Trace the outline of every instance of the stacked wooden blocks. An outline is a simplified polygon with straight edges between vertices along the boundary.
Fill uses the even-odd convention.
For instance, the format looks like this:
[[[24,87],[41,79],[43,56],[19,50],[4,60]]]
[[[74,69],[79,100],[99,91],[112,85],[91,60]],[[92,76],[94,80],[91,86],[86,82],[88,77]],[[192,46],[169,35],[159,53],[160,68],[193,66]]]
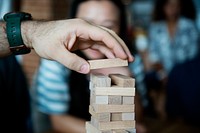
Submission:
[[[107,76],[101,74],[97,74],[95,75],[91,75],[90,78],[90,102],[89,111],[91,115],[91,120],[90,122],[86,122],[86,129],[87,133],[134,133],[136,132],[135,127],[135,118],[134,107],[135,85],[135,81],[133,78],[126,76],[118,74],[111,74]]]

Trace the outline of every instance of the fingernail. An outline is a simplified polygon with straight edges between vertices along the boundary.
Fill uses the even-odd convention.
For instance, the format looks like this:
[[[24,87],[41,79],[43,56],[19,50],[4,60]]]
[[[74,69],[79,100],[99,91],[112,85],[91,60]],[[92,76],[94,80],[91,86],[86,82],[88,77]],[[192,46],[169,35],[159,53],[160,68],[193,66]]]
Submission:
[[[85,64],[81,66],[80,72],[83,73],[88,73],[89,71],[89,65]]]

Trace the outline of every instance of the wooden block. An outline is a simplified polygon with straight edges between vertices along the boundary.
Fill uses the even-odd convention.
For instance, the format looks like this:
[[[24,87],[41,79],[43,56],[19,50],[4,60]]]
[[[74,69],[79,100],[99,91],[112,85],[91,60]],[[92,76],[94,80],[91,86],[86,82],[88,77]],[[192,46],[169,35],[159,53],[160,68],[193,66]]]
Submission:
[[[112,130],[112,133],[136,133],[136,129],[134,128],[132,129],[128,129],[116,130]]]
[[[135,113],[131,112],[129,113],[122,113],[122,118],[123,122],[125,120],[135,120]]]
[[[86,125],[85,123],[87,133],[102,133],[102,131],[100,131],[90,124],[90,122],[86,122]]]
[[[135,87],[135,79],[128,76],[123,75],[119,74],[111,74],[109,75],[112,81],[112,83],[118,86],[125,87]]]
[[[90,105],[92,105],[96,103],[96,96],[94,90],[90,90]]]
[[[122,113],[111,113],[111,121],[122,121]]]
[[[135,88],[128,88],[130,87],[125,88],[121,87],[113,86],[111,87],[96,87],[94,88],[96,96],[97,95],[110,95],[125,96],[135,96]]]
[[[134,105],[95,105],[91,106],[92,110],[97,113],[105,113],[106,112],[115,113],[119,112],[117,113],[122,112],[134,112]]]
[[[135,121],[113,121],[109,122],[97,122],[97,127],[96,128],[100,130],[106,130],[119,129],[134,128],[135,128]]]
[[[117,105],[121,105],[122,103],[122,96],[108,96],[108,104]]]
[[[108,76],[101,74],[97,74],[93,75],[95,74],[90,74],[90,81],[91,81],[93,85],[91,86],[96,87],[110,87],[111,85],[111,80]]]
[[[108,104],[108,96],[106,95],[102,96],[104,95],[96,95],[94,91],[95,90],[90,90],[90,105],[97,104]]]
[[[89,122],[86,122],[85,127],[86,125],[86,132],[89,133],[112,133],[111,129],[110,131],[101,131],[99,130],[95,127]]]
[[[122,104],[127,105],[133,105],[134,103],[134,97],[132,96],[122,96]]]
[[[94,111],[90,105],[89,107],[89,112],[92,116],[93,117],[97,119],[101,122],[109,122],[111,118],[111,114],[109,113],[98,113],[94,112]]]
[[[89,89],[92,90],[94,89],[94,85],[90,80],[89,85]]]
[[[124,129],[129,132],[127,133],[136,133],[136,128],[132,128],[130,129]]]
[[[129,133],[129,132],[123,129],[121,130],[112,130],[112,133]]]
[[[88,61],[90,65],[90,69],[95,69],[106,68],[115,67],[128,66],[128,61],[126,60],[124,60],[117,58],[113,59],[104,59],[94,60],[90,60]]]
[[[100,121],[94,117],[92,115],[91,117],[91,124],[98,129],[99,125],[99,123]]]
[[[95,104],[108,104],[108,96],[96,96],[95,99]]]

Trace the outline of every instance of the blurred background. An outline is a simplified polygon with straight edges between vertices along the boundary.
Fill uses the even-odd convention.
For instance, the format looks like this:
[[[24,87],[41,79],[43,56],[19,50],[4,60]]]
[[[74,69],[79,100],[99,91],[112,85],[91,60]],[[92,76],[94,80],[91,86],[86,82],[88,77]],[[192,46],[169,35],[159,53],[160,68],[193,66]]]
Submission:
[[[134,50],[132,52],[136,58],[135,63],[129,65],[136,80],[140,98],[141,106],[143,112],[140,121],[142,124],[138,126],[138,133],[179,133],[177,132],[186,133],[199,133],[200,122],[197,122],[193,119],[192,112],[199,118],[200,102],[199,96],[200,92],[199,80],[198,76],[199,72],[199,60],[195,60],[199,55],[199,44],[200,16],[200,0],[188,0],[189,3],[193,2],[192,6],[188,8],[183,8],[184,13],[180,15],[181,17],[190,13],[194,15],[192,19],[187,20],[188,24],[184,22],[179,24],[183,26],[183,28],[192,23],[192,26],[185,30],[181,30],[178,32],[174,32],[172,27],[172,35],[167,33],[158,27],[163,24],[164,18],[158,25],[158,18],[155,22],[155,16],[156,0],[121,0],[125,7],[127,19],[127,34],[132,46]],[[56,20],[69,18],[71,4],[74,0],[0,0],[0,18],[2,18],[5,13],[12,11],[20,11],[27,12],[32,14],[33,19],[38,20]],[[29,88],[33,87],[33,83],[35,74],[38,70],[41,58],[32,50],[30,54],[17,56],[17,58],[23,69],[27,79]],[[164,51],[168,48],[157,46],[158,43],[165,44],[165,34],[171,37],[169,42],[176,44],[180,43],[184,48],[179,47],[174,45],[169,51]],[[173,126],[169,126],[168,119],[174,118],[179,115],[182,116]],[[190,51],[187,49],[191,48],[194,55],[187,55]],[[184,45],[188,45],[194,42],[194,47],[187,47]],[[150,51],[155,49],[157,49],[157,55]],[[185,118],[187,123],[178,122]],[[183,63],[187,64],[184,66],[176,66]],[[179,35],[181,39],[174,39]],[[150,46],[151,43],[155,43],[155,46]],[[178,101],[177,104],[172,104],[174,101]],[[173,5],[174,0],[169,0]],[[187,42],[185,38],[189,38],[189,42]],[[173,59],[170,55],[176,56]],[[165,111],[165,105],[167,105],[167,109]],[[178,104],[182,106],[176,108]],[[167,55],[163,55],[162,53],[167,53]],[[176,88],[178,90],[173,90],[172,88]],[[192,34],[187,35],[190,31]],[[180,110],[184,112],[180,114]],[[177,49],[177,52],[172,50]],[[158,64],[158,58],[160,62]],[[140,63],[141,67],[138,67]],[[176,84],[176,80],[179,84]],[[189,83],[187,84],[181,84],[183,83]],[[171,92],[177,92],[172,94]],[[174,123],[171,120],[170,123]],[[154,35],[157,37],[152,37]]]

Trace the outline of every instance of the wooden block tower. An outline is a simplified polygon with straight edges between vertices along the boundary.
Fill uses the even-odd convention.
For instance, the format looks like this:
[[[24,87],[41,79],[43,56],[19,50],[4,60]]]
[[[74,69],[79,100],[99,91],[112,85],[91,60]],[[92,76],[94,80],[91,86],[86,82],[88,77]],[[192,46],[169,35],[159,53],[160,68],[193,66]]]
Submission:
[[[134,104],[135,88],[135,81],[133,78],[119,74],[111,74],[108,76],[100,74],[94,74],[96,75],[91,74],[90,77],[90,102],[89,111],[91,115],[91,120],[90,122],[86,122],[86,129],[87,133],[136,133],[135,126],[135,114],[134,110],[135,106]],[[114,65],[119,66],[121,62],[117,65],[116,61]],[[108,67],[109,65],[105,66]],[[111,66],[114,64],[110,65]]]

